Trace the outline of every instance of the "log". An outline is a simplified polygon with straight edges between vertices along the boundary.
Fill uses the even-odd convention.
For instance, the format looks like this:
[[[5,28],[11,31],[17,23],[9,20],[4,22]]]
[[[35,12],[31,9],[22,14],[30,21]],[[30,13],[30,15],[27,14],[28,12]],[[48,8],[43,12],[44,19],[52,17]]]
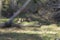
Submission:
[[[13,23],[14,18],[22,12],[31,1],[32,0],[27,0],[24,4],[17,12],[13,13],[14,15],[10,18],[11,19],[6,22],[1,24],[0,25],[2,27],[11,27]]]

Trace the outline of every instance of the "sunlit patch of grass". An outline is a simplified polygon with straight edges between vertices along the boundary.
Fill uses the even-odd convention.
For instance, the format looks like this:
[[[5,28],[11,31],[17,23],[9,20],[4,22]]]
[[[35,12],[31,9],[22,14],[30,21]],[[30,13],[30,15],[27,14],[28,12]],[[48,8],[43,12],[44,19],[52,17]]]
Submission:
[[[41,27],[28,27],[27,25],[26,27],[22,27],[22,29],[17,29],[17,28],[6,28],[6,29],[2,29],[0,28],[0,40],[40,40],[40,37],[42,37],[43,40],[55,40],[56,38],[60,38],[60,27],[57,26],[56,24],[51,24],[51,25],[43,25]],[[27,23],[26,21],[25,23],[22,24],[33,24],[34,22]],[[8,20],[4,20],[4,21],[8,21]],[[3,21],[3,20],[2,20]]]
[[[55,24],[50,24],[52,25],[45,25],[41,26],[41,29],[43,30],[52,31],[50,30],[54,30],[59,27]]]
[[[47,33],[48,31],[29,31],[29,30],[20,30],[20,29],[17,30],[17,29],[2,29],[0,30],[1,34],[0,35],[2,35],[2,36],[0,36],[0,38],[2,40],[4,39],[5,40],[5,39],[8,40],[8,39],[11,39],[11,40],[13,39],[13,40],[17,40],[18,39],[18,40],[21,39],[21,40],[25,40],[26,39],[26,40],[37,40],[37,39],[40,40],[39,38],[42,37],[43,40],[55,40],[55,38],[59,38],[60,37],[60,32],[57,31],[58,33],[53,34],[53,33]],[[38,37],[32,37],[34,35],[35,36],[34,34],[38,35]],[[52,32],[55,32],[52,30]],[[42,28],[41,30],[43,30]],[[50,30],[49,32],[51,32]],[[26,33],[27,35],[25,35]],[[13,33],[11,34],[11,33]],[[16,34],[16,33],[18,33]],[[19,34],[17,35],[17,34]],[[22,34],[24,34],[22,35]],[[30,36],[30,35],[32,35]],[[7,36],[9,36],[7,37]],[[7,31],[8,30],[8,31]],[[21,35],[20,34],[21,34]],[[33,34],[33,35],[32,34]],[[31,37],[32,37],[32,38]],[[32,39],[33,38],[33,39]]]
[[[2,23],[8,21],[10,19],[0,19],[0,23]]]

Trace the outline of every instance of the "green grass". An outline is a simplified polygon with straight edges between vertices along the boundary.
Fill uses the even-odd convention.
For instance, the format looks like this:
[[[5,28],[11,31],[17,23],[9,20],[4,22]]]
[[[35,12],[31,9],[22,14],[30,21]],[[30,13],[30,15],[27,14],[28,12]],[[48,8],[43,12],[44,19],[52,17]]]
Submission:
[[[48,40],[55,40],[56,38],[60,38],[60,28],[59,30],[60,26],[59,28],[56,24],[53,24],[49,25],[44,25],[40,27],[35,28],[37,27],[25,27],[21,29],[14,28],[10,28],[2,29],[0,27],[0,40],[41,40],[39,39]],[[7,30],[8,30],[8,31],[7,32]]]
[[[2,23],[8,21],[10,19],[0,19],[0,23]]]
[[[0,28],[0,40],[55,40],[56,38],[60,38],[60,26],[59,28],[56,24],[52,24],[50,25],[43,25],[40,27],[21,27],[21,29],[19,28],[14,28],[16,27],[10,28],[8,28],[4,29]],[[9,20],[7,19],[1,19],[0,21],[3,22],[5,22]],[[34,22],[33,21],[33,23],[34,23]],[[25,23],[24,22],[24,24],[25,24]]]
[[[41,38],[41,37],[35,34],[31,34],[19,33],[3,33],[1,34],[0,35],[0,40],[40,40]]]

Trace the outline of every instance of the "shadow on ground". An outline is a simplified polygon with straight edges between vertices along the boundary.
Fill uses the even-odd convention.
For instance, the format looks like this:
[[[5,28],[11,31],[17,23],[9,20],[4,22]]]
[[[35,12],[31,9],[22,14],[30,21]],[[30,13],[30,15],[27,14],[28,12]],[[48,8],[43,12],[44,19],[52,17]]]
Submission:
[[[0,33],[0,40],[42,40],[42,38],[38,35],[34,34],[30,34],[20,33]]]

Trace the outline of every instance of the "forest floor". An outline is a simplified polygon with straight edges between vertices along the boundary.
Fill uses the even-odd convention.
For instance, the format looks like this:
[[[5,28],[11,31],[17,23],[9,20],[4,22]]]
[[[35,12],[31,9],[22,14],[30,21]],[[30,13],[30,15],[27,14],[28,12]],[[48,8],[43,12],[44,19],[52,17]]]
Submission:
[[[9,28],[0,28],[0,40],[53,40],[57,39],[55,40],[60,39],[60,26],[59,28],[56,24],[52,24],[50,25],[43,25],[40,27],[28,27],[16,28],[17,27]]]
[[[55,40],[59,39],[60,40],[60,26],[58,26],[55,24],[51,24],[49,25],[43,25],[39,27],[26,27],[28,26],[19,28],[16,27],[6,28],[0,28],[0,40]],[[0,23],[2,23],[8,21],[8,19],[0,19]]]

